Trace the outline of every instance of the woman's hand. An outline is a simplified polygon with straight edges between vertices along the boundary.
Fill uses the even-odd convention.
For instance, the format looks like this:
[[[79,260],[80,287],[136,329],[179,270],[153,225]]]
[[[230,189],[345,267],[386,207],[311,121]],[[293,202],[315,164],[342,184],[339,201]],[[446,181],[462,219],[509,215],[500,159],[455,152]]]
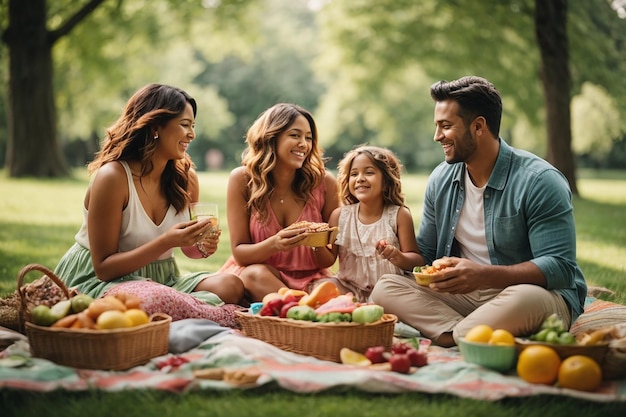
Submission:
[[[202,220],[194,220],[180,223],[175,225],[166,232],[172,241],[172,247],[182,247],[194,245],[207,237],[211,229],[211,223],[209,219],[204,219]]]
[[[283,251],[288,250],[300,245],[307,237],[305,228],[298,228],[296,229],[284,229],[275,234],[272,238],[270,238],[274,240],[274,248],[278,251]]]
[[[218,247],[219,239],[221,235],[221,229],[211,229],[205,234],[203,234],[202,238],[196,244],[196,246],[203,255],[204,258],[210,256],[216,252]]]

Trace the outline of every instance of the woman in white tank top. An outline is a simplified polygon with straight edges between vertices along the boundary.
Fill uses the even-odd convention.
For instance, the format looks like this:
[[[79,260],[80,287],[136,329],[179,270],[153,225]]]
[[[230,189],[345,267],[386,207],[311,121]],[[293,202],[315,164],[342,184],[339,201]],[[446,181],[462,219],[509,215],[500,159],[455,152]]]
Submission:
[[[82,226],[76,235],[76,241],[57,265],[55,272],[68,286],[93,297],[119,292],[135,293],[144,300],[142,307],[172,314],[174,320],[189,317],[208,318],[228,326],[235,326],[234,313],[243,297],[243,285],[236,275],[198,272],[181,276],[173,254],[174,248],[180,247],[184,254],[192,258],[205,258],[216,251],[219,235],[209,234],[209,221],[189,220],[189,204],[198,200],[199,194],[198,178],[186,149],[195,137],[194,130],[196,103],[185,91],[165,85],[149,84],[131,96],[119,120],[107,130],[107,138],[88,169],[93,176],[84,199]]]

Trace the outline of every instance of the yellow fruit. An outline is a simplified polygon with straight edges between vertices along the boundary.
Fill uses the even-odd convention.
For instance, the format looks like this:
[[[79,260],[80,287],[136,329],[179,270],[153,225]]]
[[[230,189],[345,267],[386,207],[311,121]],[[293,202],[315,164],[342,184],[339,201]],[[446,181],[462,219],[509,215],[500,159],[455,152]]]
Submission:
[[[519,354],[517,366],[517,374],[526,382],[537,384],[545,384],[550,385],[554,383],[557,379],[561,363],[561,359],[555,350],[550,347],[542,345],[532,345],[527,347]]]
[[[111,310],[116,310],[121,311],[120,304],[125,307],[122,302],[117,299],[118,303],[111,302],[109,298],[99,298],[90,303],[87,309],[85,310],[90,317],[95,321],[103,312]]]
[[[470,341],[468,342],[488,343],[493,333],[493,329],[487,325],[477,325],[470,330],[465,336],[465,340]]]
[[[360,353],[344,347],[340,351],[340,359],[343,364],[355,365],[362,366],[368,366],[373,363],[364,355]]]
[[[135,308],[127,310],[123,314],[130,319],[132,326],[136,326],[145,324],[149,322],[149,317],[147,313],[140,309]]]
[[[99,329],[108,329],[127,328],[132,326],[132,323],[129,317],[126,316],[124,312],[117,310],[108,310],[103,312],[99,315],[95,326]]]
[[[114,306],[116,307],[114,308],[121,311],[125,311],[128,309],[127,308],[124,302],[118,298],[114,296],[109,295],[102,298],[102,299],[110,303]]]
[[[513,335],[509,331],[501,329],[494,330],[490,339],[489,340],[489,344],[502,345],[511,346],[515,344],[515,339]]]
[[[584,391],[596,391],[602,380],[602,373],[601,368],[595,360],[587,356],[581,355],[575,355],[564,359],[559,369],[558,376],[558,385],[564,388],[567,388]]]

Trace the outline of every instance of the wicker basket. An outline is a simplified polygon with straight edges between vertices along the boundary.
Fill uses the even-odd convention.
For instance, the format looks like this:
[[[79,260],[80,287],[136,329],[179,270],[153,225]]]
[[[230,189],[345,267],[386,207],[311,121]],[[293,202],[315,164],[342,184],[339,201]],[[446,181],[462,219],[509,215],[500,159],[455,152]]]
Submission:
[[[528,339],[516,338],[515,341],[518,353],[525,349],[526,347],[534,345],[541,345],[551,347],[557,352],[561,359],[564,359],[570,356],[579,355],[584,355],[590,357],[600,364],[602,364],[608,349],[608,342],[588,346],[573,344],[561,345],[529,340]]]
[[[166,354],[169,348],[169,332],[172,319],[169,315],[161,313],[153,314],[147,324],[126,328],[106,330],[54,328],[35,325],[30,320],[30,314],[26,297],[21,289],[22,278],[30,271],[37,270],[44,273],[62,289],[68,299],[71,293],[60,279],[50,270],[40,265],[33,264],[25,266],[18,276],[18,286],[21,302],[20,314],[25,323],[25,332],[28,338],[32,356],[50,360],[58,364],[76,368],[110,370],[123,370],[147,363],[151,358]]]
[[[26,265],[18,274],[17,281],[17,288],[14,293],[5,298],[0,300],[0,326],[24,333],[25,333],[24,323],[26,317],[30,316],[30,310],[35,306],[41,304],[51,306],[62,300],[68,299],[76,292],[68,290],[63,284],[59,285],[58,278],[48,269],[40,265],[34,264]],[[25,276],[32,271],[36,271],[43,272],[44,275],[29,283],[24,282]]]
[[[625,367],[624,356],[620,359],[619,354],[610,349],[608,341],[592,345],[560,345],[528,340],[529,339],[516,338],[516,345],[518,353],[527,347],[533,345],[539,345],[548,346],[554,349],[559,355],[561,359],[576,355],[582,355],[587,356],[595,360],[602,368],[603,379],[615,379],[623,376],[626,374],[624,371]]]
[[[152,358],[168,353],[169,333],[171,318],[168,314],[156,313],[150,317],[150,323],[129,328],[106,330],[82,329],[73,329],[42,327],[26,321],[26,332],[29,342],[31,352],[33,356],[50,360],[58,364],[76,368],[110,370],[123,370],[147,363]]]
[[[319,359],[340,362],[340,349],[346,347],[359,352],[364,352],[368,347],[381,345],[390,348],[393,340],[394,326],[397,320],[397,316],[390,314],[384,314],[382,319],[374,323],[364,324],[350,322],[328,323],[322,323],[300,320],[285,319],[271,316],[264,316],[254,315],[248,312],[237,311],[236,315],[244,335],[262,340],[284,350],[300,354],[312,356]]]

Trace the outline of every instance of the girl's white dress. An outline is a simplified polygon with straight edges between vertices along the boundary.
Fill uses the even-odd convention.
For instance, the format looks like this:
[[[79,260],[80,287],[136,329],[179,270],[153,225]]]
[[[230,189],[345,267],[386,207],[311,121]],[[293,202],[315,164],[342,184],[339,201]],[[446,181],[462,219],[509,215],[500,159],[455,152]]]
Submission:
[[[358,220],[359,203],[341,207],[338,223],[339,229],[335,243],[338,247],[339,267],[337,277],[342,285],[354,293],[362,301],[368,298],[375,284],[383,274],[406,274],[403,270],[377,254],[376,249],[377,242],[384,239],[389,244],[399,248],[399,243],[397,235],[397,216],[400,206],[385,206],[382,215],[376,222],[369,224],[364,224]]]

